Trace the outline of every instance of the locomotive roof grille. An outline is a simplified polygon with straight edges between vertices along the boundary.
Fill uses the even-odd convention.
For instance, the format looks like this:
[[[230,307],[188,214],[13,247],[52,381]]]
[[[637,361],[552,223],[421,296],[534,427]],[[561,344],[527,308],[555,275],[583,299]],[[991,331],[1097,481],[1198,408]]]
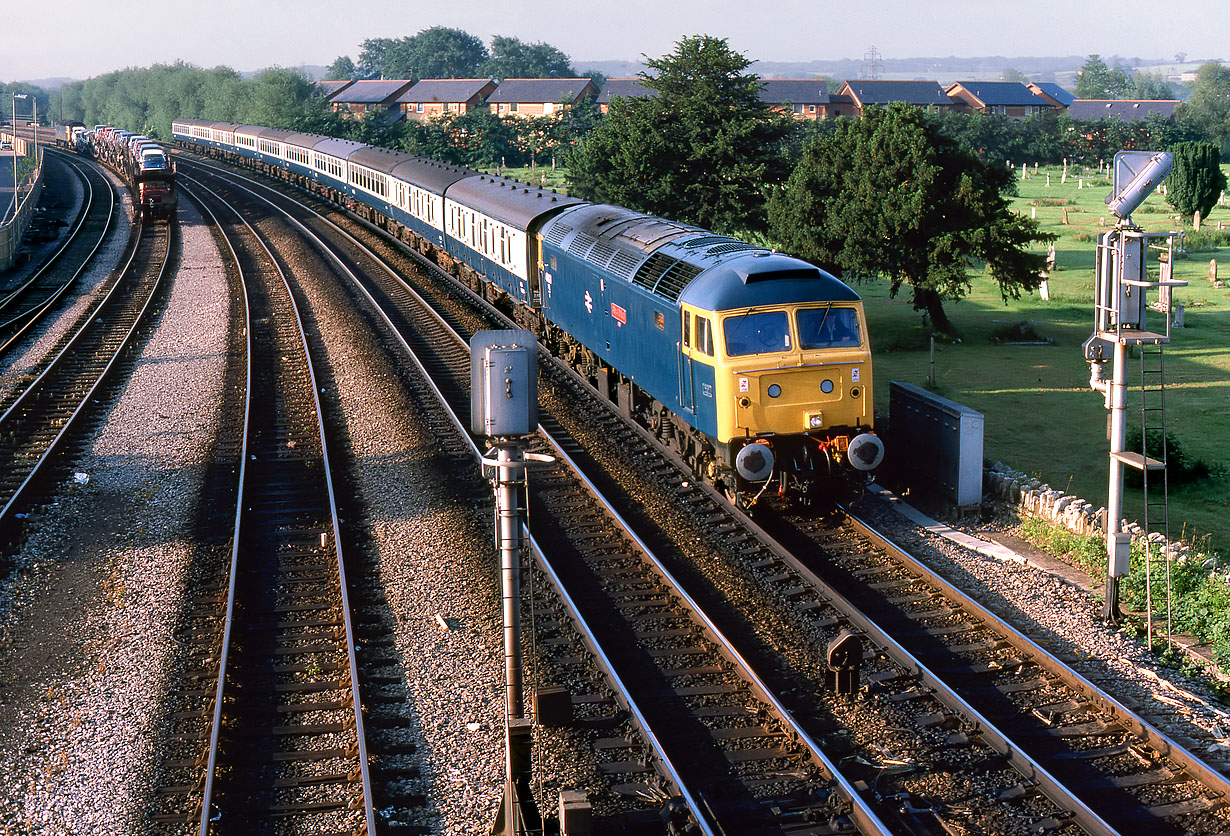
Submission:
[[[707,251],[707,255],[717,255],[741,251],[752,250],[763,250],[763,247],[757,245],[740,242],[730,242],[711,247]]]
[[[680,246],[691,248],[698,248],[714,244],[731,241],[730,237],[717,235],[706,235],[685,242],[681,242]]]
[[[619,250],[614,254],[608,266],[611,271],[624,277],[630,279],[634,276],[635,271],[641,260],[640,254],[623,250]]]
[[[670,301],[675,302],[686,286],[701,272],[701,268],[661,253],[655,253],[644,263],[633,278],[633,282]]]

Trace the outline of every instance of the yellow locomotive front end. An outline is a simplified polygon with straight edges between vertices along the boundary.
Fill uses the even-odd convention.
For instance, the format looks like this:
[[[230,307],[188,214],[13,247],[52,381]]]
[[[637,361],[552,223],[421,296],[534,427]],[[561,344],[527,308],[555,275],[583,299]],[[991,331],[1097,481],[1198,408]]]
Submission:
[[[879,465],[884,448],[871,432],[874,419],[872,364],[862,301],[800,303],[721,312],[718,325],[718,365],[715,382],[719,438],[729,443],[728,457],[741,480],[750,486],[777,478],[782,495],[796,489],[809,490],[830,477],[868,471]]]

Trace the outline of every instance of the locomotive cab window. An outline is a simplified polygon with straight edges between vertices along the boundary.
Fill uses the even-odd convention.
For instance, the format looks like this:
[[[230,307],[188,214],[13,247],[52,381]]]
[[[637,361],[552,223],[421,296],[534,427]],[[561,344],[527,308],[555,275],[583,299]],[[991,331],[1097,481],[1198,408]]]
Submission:
[[[791,350],[792,344],[787,313],[782,311],[756,313],[750,312],[744,314],[727,317],[723,320],[723,333],[727,356],[737,356],[764,353],[777,353]]]
[[[824,308],[812,309],[800,309],[797,313],[797,321],[800,345],[802,349],[818,349],[834,347],[858,347],[862,342],[856,309],[851,308],[829,306]]]
[[[692,344],[691,337],[692,313],[685,311],[682,315],[682,343],[685,348],[690,348]]]
[[[704,354],[708,356],[714,356],[714,351],[712,325],[709,320],[698,315],[696,318],[695,328],[696,342],[697,348]]]

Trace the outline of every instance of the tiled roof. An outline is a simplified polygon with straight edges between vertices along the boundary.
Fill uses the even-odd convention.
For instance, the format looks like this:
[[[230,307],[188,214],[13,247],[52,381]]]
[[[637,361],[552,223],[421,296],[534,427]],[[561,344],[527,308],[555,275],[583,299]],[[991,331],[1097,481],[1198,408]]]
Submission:
[[[465,102],[482,93],[485,88],[492,83],[490,79],[422,79],[398,98],[398,103],[459,102]]]
[[[648,87],[639,79],[607,79],[596,101],[600,104],[608,104],[612,97],[632,98],[649,97],[658,97],[658,91]]]
[[[777,104],[788,102],[795,104],[807,104],[828,103],[830,99],[825,79],[761,79],[760,100],[767,104]]]
[[[346,79],[344,80],[321,81],[317,82],[317,87],[326,98],[330,98],[341,91],[353,84],[352,80]]]
[[[383,102],[398,95],[410,86],[412,82],[408,80],[362,80],[356,82],[332,98],[332,102],[347,103],[360,103],[371,104]]]
[[[1144,121],[1154,115],[1167,119],[1173,118],[1176,107],[1180,104],[1180,100],[1087,100],[1075,99],[1068,108],[1067,115],[1073,119],[1091,121],[1111,118],[1123,121]]]
[[[902,102],[922,106],[940,105],[950,107],[953,103],[936,81],[906,81],[860,80],[846,80],[846,85],[852,95],[862,105]]]
[[[559,102],[579,96],[593,82],[588,78],[576,78],[572,79],[505,79],[487,99],[492,103],[533,102]]]
[[[950,96],[958,84],[986,106],[997,105],[1014,107],[1027,106],[1047,106],[1047,102],[1038,96],[1022,83],[1018,82],[961,81],[947,87],[947,91]]]
[[[1050,82],[1035,82],[1032,84],[1045,94],[1058,101],[1065,106],[1070,106],[1075,99],[1074,95],[1056,83]]]

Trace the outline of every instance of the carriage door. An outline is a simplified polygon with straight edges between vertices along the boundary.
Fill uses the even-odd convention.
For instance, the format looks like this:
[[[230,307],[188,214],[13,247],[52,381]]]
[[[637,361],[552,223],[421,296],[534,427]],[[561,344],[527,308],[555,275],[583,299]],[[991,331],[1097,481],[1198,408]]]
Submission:
[[[685,309],[682,313],[682,334],[679,359],[679,383],[680,409],[691,414],[695,414],[695,401],[694,396],[691,353],[693,341],[693,314]]]

